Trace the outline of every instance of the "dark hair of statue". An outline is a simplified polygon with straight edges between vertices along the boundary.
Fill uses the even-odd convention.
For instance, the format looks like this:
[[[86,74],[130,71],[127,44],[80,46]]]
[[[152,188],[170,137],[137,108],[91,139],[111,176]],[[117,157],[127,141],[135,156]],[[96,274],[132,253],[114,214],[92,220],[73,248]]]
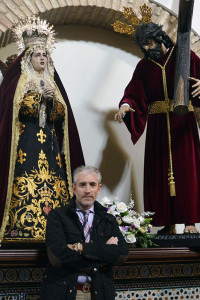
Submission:
[[[157,44],[159,44],[163,43],[167,49],[173,46],[174,45],[173,43],[167,34],[162,30],[162,26],[160,26],[152,22],[151,22],[147,24],[146,23],[142,23],[141,25],[137,27],[134,40],[137,45],[139,45],[140,48],[143,53],[144,53],[146,59],[147,57],[148,59],[147,52],[143,47],[149,44],[149,40],[153,39]]]

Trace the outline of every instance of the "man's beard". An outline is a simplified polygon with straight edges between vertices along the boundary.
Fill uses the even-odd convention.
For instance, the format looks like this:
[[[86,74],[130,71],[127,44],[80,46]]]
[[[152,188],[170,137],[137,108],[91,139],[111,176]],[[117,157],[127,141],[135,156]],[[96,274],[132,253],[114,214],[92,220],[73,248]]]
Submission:
[[[143,52],[145,56],[146,59],[151,58],[149,59],[155,60],[159,60],[163,55],[163,53],[161,45],[162,44],[156,43],[156,45],[154,49],[149,49],[146,51],[143,47]]]

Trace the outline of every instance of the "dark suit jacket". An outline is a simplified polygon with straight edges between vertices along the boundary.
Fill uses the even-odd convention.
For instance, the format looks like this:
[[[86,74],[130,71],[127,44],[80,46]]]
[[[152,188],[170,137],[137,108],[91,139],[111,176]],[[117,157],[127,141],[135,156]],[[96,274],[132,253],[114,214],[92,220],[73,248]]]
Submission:
[[[74,198],[68,206],[56,209],[49,213],[47,224],[47,230],[46,237],[47,249],[50,262],[46,270],[46,278],[43,283],[41,291],[41,300],[64,300],[68,299],[72,300],[76,298],[76,288],[78,275],[84,273],[92,277],[94,300],[114,300],[115,296],[115,292],[112,267],[116,263],[125,259],[128,254],[128,247],[121,233],[117,222],[114,216],[108,214],[106,209],[102,205],[97,202],[94,203],[94,207],[95,215],[89,243],[84,243],[84,235],[83,228],[76,213],[75,199]],[[66,244],[73,244],[79,242],[83,243],[84,250],[82,255],[68,248]],[[107,245],[106,242],[111,236],[118,237],[118,245]]]

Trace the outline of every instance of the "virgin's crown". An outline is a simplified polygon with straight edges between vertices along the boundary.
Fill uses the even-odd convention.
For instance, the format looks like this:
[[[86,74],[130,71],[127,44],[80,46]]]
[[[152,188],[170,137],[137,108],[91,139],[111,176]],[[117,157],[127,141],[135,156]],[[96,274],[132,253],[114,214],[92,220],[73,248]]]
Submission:
[[[40,19],[40,17],[31,16],[21,20],[12,27],[13,37],[16,44],[19,50],[23,51],[23,50],[32,46],[37,45],[46,49],[51,52],[54,46],[55,40],[55,34],[56,34],[53,28],[53,24],[52,26],[48,25],[50,24],[45,20]]]

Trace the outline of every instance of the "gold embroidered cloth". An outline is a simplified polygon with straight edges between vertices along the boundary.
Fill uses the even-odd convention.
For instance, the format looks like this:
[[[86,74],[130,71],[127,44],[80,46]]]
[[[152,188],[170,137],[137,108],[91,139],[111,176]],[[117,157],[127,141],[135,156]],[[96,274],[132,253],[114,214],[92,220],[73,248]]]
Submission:
[[[62,104],[55,99],[47,100],[46,107],[46,111],[47,117],[46,124],[44,128],[39,127],[39,109],[43,100],[40,93],[27,92],[24,96],[20,106],[19,118],[20,124],[20,135],[18,144],[15,169],[13,186],[9,212],[9,219],[4,237],[4,239],[29,240],[45,240],[46,219],[50,210],[67,204],[69,199],[69,195],[63,161],[58,144],[54,127],[56,122],[63,122],[65,114]]]

